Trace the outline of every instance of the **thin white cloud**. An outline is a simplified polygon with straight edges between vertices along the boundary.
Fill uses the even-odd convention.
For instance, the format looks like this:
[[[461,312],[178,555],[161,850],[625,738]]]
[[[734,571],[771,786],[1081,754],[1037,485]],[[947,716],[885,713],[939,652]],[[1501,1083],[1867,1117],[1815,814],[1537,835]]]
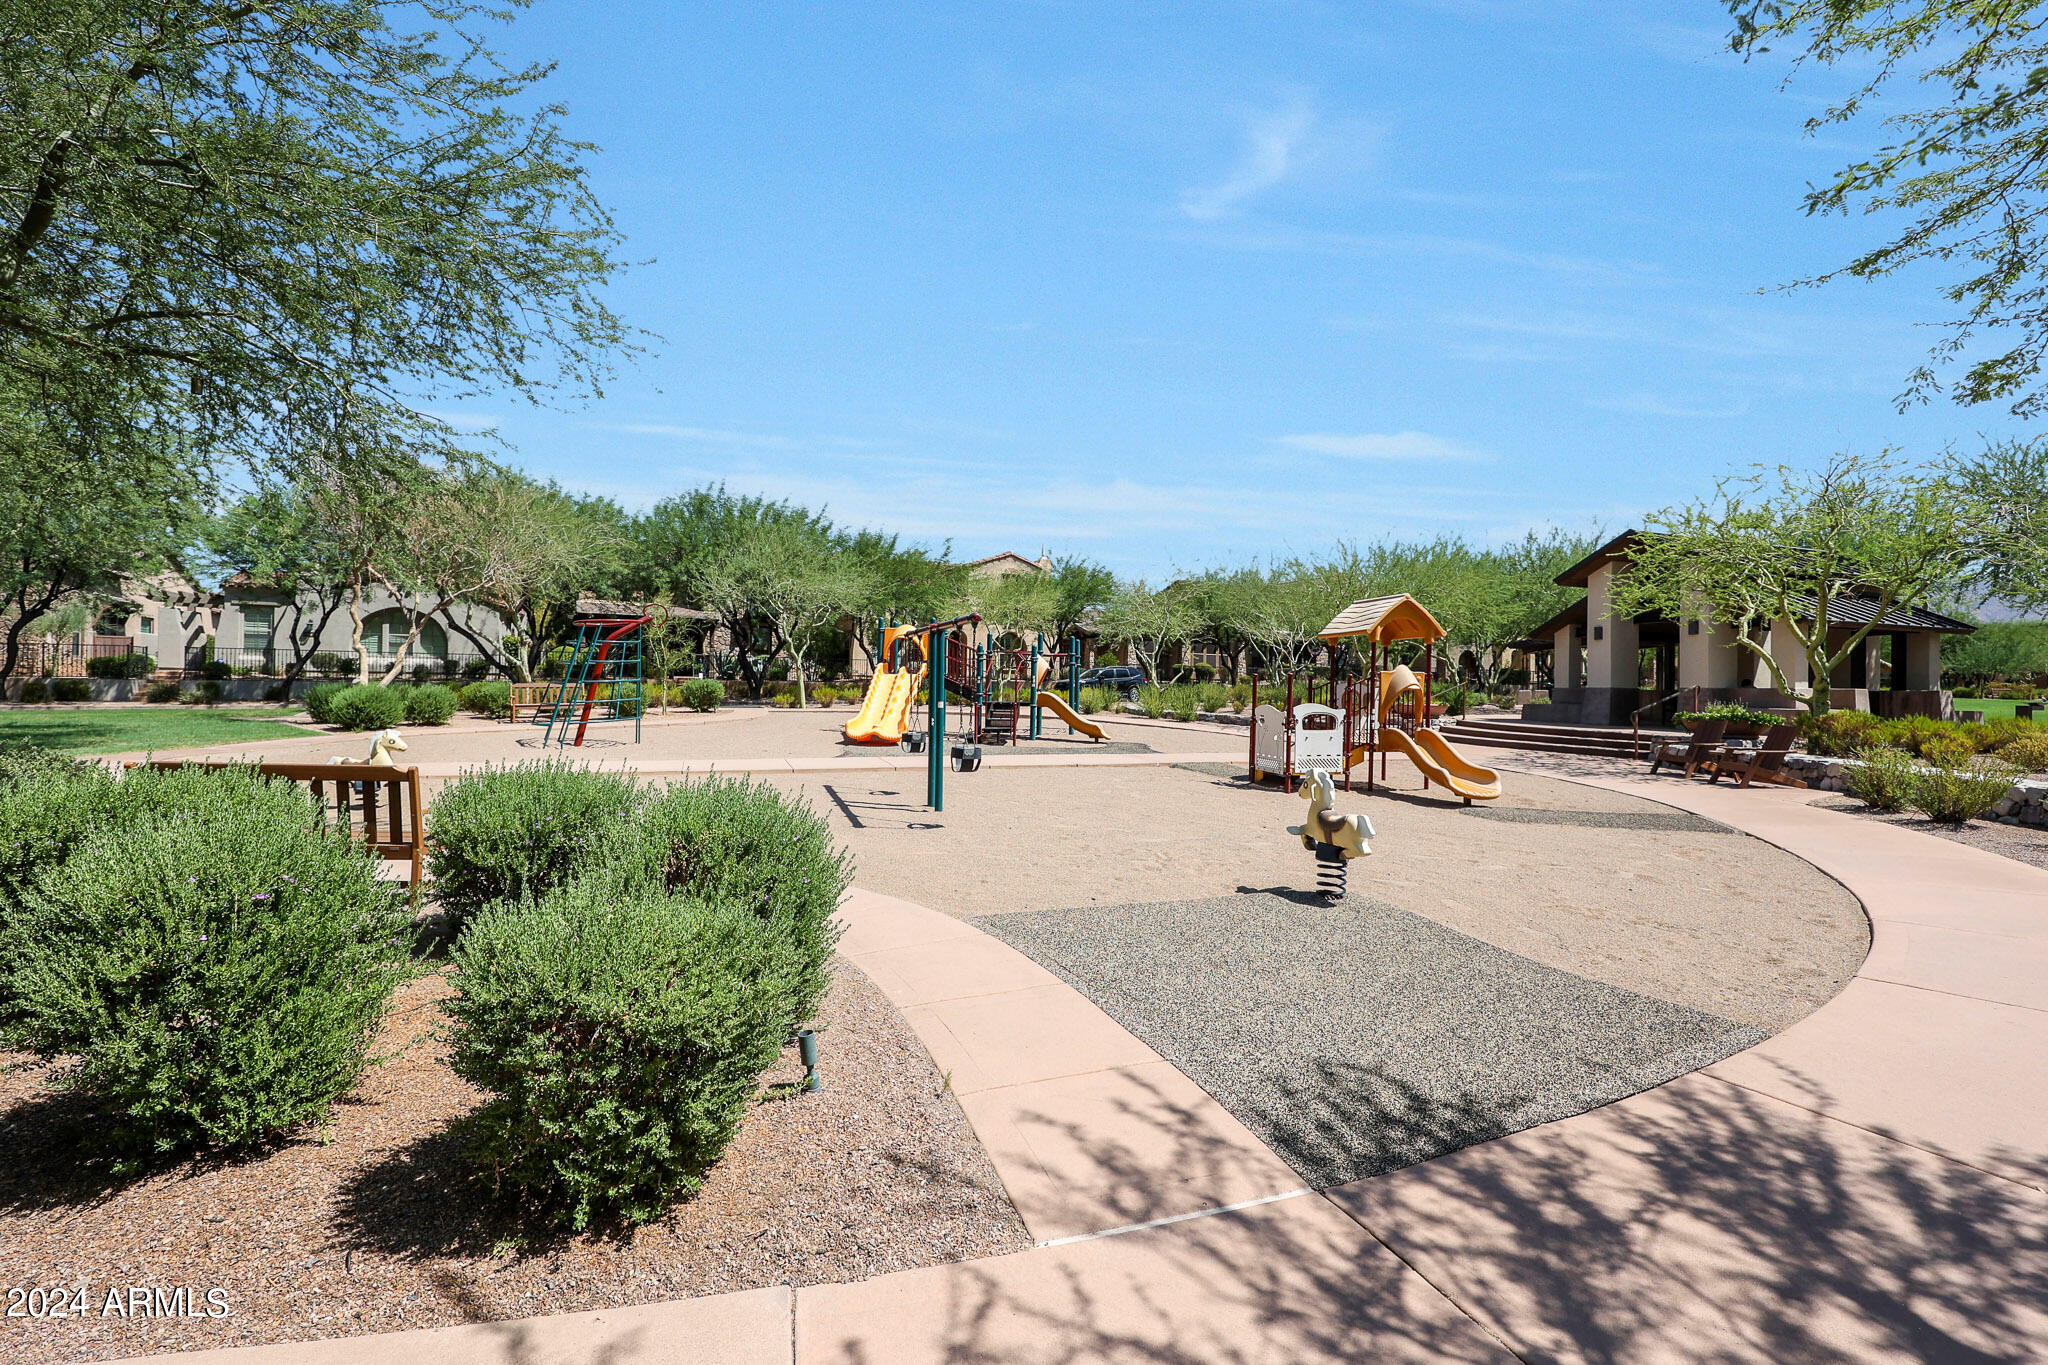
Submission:
[[[1594,408],[1623,414],[1686,419],[1729,419],[1745,415],[1750,409],[1750,400],[1742,399],[1730,404],[1709,406],[1668,400],[1648,391],[1637,391],[1629,393],[1590,400],[1588,405]]]
[[[1480,451],[1456,441],[1417,430],[1392,433],[1307,433],[1287,435],[1275,438],[1277,444],[1304,452],[1365,460],[1470,460],[1482,457]]]
[[[1317,125],[1317,114],[1305,98],[1296,96],[1276,110],[1266,112],[1248,119],[1241,156],[1218,183],[1188,190],[1180,196],[1180,210],[1190,218],[1207,222],[1234,216],[1250,200],[1286,180],[1312,158],[1311,139]]]

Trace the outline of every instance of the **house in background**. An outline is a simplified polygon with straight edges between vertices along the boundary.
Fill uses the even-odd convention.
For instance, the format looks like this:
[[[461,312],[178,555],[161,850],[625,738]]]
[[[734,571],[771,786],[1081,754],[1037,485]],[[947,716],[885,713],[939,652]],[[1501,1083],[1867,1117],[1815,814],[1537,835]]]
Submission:
[[[355,658],[356,646],[347,595],[325,600],[314,594],[299,595],[239,572],[221,583],[213,656],[238,671],[274,674],[288,669],[296,655],[332,655],[337,661]],[[414,623],[404,603],[379,585],[364,593],[362,649],[373,670],[391,666]],[[436,617],[429,617],[405,654],[407,663],[437,666],[436,671],[458,672],[470,661],[484,657],[472,642]],[[501,650],[512,627],[498,612],[482,605],[458,602],[450,605],[449,614],[493,650]]]
[[[1943,635],[1973,631],[1972,625],[1922,608],[1878,610],[1877,601],[1844,596],[1830,602],[1830,644],[1837,648],[1876,616],[1872,632],[1828,680],[1810,679],[1808,658],[1783,617],[1765,628],[1764,644],[1786,677],[1792,692],[1780,691],[1763,660],[1737,642],[1735,627],[1702,614],[1677,621],[1652,612],[1624,617],[1612,607],[1614,584],[1626,571],[1639,531],[1620,534],[1557,577],[1558,585],[1584,588],[1587,595],[1532,632],[1536,647],[1547,637],[1551,654],[1551,701],[1525,707],[1524,720],[1552,724],[1625,725],[1641,709],[1643,721],[1667,719],[1682,694],[1685,707],[1731,701],[1769,710],[1800,706],[1816,685],[1829,687],[1833,706],[1892,714],[1950,715],[1953,698],[1941,688],[1941,644]]]
[[[96,607],[91,623],[59,635],[23,637],[16,672],[16,680],[38,676],[86,677],[94,658],[148,656],[155,672],[183,670],[189,657],[201,651],[214,626],[211,598],[180,570],[168,569],[146,576],[123,577],[111,593],[73,594],[59,600],[52,609],[57,612],[82,599]]]

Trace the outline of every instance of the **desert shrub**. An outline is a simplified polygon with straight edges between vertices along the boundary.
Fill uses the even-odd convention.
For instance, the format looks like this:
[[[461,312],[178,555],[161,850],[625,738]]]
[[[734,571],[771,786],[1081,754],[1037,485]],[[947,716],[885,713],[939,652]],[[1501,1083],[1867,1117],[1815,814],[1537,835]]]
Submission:
[[[398,689],[372,684],[350,686],[334,696],[328,705],[334,724],[345,730],[358,731],[382,729],[397,725],[406,718],[406,693]]]
[[[104,775],[104,770],[94,761],[73,758],[59,751],[27,741],[0,741],[0,800],[15,784],[52,774],[65,775],[96,773]]]
[[[219,704],[223,697],[223,685],[219,680],[205,679],[200,682],[191,690],[181,692],[178,701],[184,705],[202,705],[211,706]]]
[[[2031,733],[2018,734],[2002,743],[1994,752],[1997,758],[2023,772],[2048,772],[2048,727],[2028,726]]]
[[[224,680],[234,676],[234,668],[224,660],[210,658],[206,660],[202,668],[202,678],[216,680]]]
[[[1940,766],[1951,767],[1967,765],[1976,752],[1975,747],[1967,736],[1959,734],[1944,734],[1931,737],[1922,744],[1920,754],[1925,761]]]
[[[828,707],[834,704],[838,699],[839,695],[836,690],[828,686],[821,686],[810,689],[810,698],[813,703],[822,707]]]
[[[76,678],[61,678],[53,680],[50,684],[50,694],[53,701],[65,703],[73,703],[87,701],[90,697],[90,688],[87,680]]]
[[[576,887],[533,905],[503,905],[478,917],[455,947],[455,994],[447,1003],[455,1073],[496,1096],[471,1121],[474,1155],[498,1185],[574,1228],[613,1218],[645,1222],[697,1188],[728,1142],[785,1039],[788,954],[770,925],[735,908],[709,906],[652,891],[622,898],[607,889]]]
[[[74,1056],[63,1084],[95,1099],[105,1119],[95,1133],[117,1151],[139,1156],[198,1146],[243,1146],[320,1117],[360,1077],[385,1004],[409,968],[409,915],[401,888],[376,878],[373,864],[340,835],[323,829],[314,803],[289,784],[256,782],[244,773],[194,771],[178,805],[91,835],[61,866],[35,880],[20,916],[0,932],[15,1042],[42,1057]]]
[[[682,683],[679,689],[681,703],[694,711],[705,712],[715,711],[726,698],[725,687],[714,679],[692,679]]]
[[[714,777],[676,783],[645,809],[630,838],[620,844],[605,874],[636,890],[651,888],[745,910],[775,925],[796,956],[786,1022],[793,1029],[812,1015],[830,981],[830,959],[839,933],[832,919],[851,877],[851,865],[834,844],[826,822],[801,801],[743,779]]]
[[[1137,689],[1137,700],[1144,715],[1154,720],[1166,715],[1170,702],[1166,689],[1153,682]]]
[[[92,657],[87,662],[87,673],[89,677],[116,679],[139,679],[147,676],[154,671],[155,662],[148,654],[131,653],[125,655]]]
[[[144,698],[150,704],[175,704],[179,699],[181,689],[178,683],[166,681],[149,684],[145,691]]]
[[[45,681],[40,679],[24,681],[19,698],[23,704],[46,704],[50,699],[49,684]]]
[[[1196,720],[1199,710],[1199,693],[1195,686],[1187,684],[1176,684],[1165,689],[1165,713],[1175,719],[1190,722]]]
[[[310,718],[320,724],[334,724],[333,701],[349,688],[348,684],[337,682],[320,682],[308,687],[302,695],[301,700]]]
[[[461,689],[457,698],[462,709],[496,719],[507,719],[511,714],[511,692],[509,683],[502,680],[485,680],[471,683]]]
[[[2007,794],[2017,774],[2013,768],[1996,760],[1978,759],[1935,763],[1916,769],[1909,780],[1906,804],[1936,823],[1959,825],[1977,817]]]
[[[602,845],[635,815],[643,799],[629,777],[551,761],[469,771],[442,791],[428,813],[429,864],[440,907],[459,922],[494,904],[541,897],[565,884],[590,863]]]
[[[1903,750],[1880,745],[1874,745],[1858,752],[1859,765],[1845,769],[1844,778],[1847,793],[1877,811],[1887,813],[1900,811],[1906,806],[1909,784],[1918,766]]]
[[[457,697],[453,690],[438,684],[425,684],[411,689],[403,698],[404,718],[407,724],[430,726],[445,725],[457,708]]]
[[[480,656],[464,660],[460,667],[461,678],[470,681],[478,681],[483,679],[489,670],[489,661]]]
[[[787,709],[794,709],[798,704],[798,697],[793,689],[776,693],[769,699],[773,705]]]
[[[1851,755],[1870,747],[1882,722],[1868,712],[1849,710],[1835,710],[1818,716],[1803,714],[1798,718],[1799,732],[1808,752],[1817,755],[1836,757]]]
[[[1115,700],[1108,689],[1090,686],[1079,690],[1079,710],[1084,714],[1094,714],[1110,708]]]
[[[1231,698],[1231,689],[1223,684],[1209,682],[1200,684],[1195,689],[1197,700],[1202,710],[1216,712],[1228,709]]]
[[[1692,711],[1678,713],[1674,718],[1681,723],[1689,721],[1696,723],[1703,720],[1720,720],[1762,727],[1766,727],[1779,723],[1783,718],[1779,716],[1735,703],[1717,703]]]

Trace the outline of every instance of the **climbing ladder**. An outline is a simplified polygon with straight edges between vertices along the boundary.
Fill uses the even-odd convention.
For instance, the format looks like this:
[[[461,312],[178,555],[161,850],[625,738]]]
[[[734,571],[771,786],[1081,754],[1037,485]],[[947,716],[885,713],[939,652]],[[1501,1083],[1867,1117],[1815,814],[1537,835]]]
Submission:
[[[641,740],[641,719],[645,709],[643,662],[644,628],[652,621],[650,616],[589,615],[575,619],[576,635],[568,668],[551,704],[542,746],[581,747],[589,723],[632,719],[635,744]]]

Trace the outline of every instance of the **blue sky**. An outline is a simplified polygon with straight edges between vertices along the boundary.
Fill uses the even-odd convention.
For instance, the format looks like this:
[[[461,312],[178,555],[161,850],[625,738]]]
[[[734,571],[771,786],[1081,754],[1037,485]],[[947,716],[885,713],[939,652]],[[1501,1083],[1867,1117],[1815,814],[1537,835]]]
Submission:
[[[560,63],[546,93],[569,106],[569,130],[600,145],[592,175],[637,260],[615,303],[660,340],[597,400],[560,413],[472,401],[460,419],[497,428],[529,471],[639,507],[711,479],[974,555],[1048,548],[1145,576],[1371,539],[1457,534],[1488,542],[1552,524],[1616,529],[1753,461],[1814,463],[1835,449],[1895,446],[1916,457],[2016,425],[2000,410],[1893,406],[1942,313],[1929,276],[1783,295],[1758,290],[1842,262],[1879,224],[1803,217],[1800,193],[1860,148],[1854,139],[1806,140],[1800,126],[1828,87],[1724,55],[1720,4],[1439,0],[1369,4],[1023,3],[952,6],[539,2],[501,35],[511,55]]]

